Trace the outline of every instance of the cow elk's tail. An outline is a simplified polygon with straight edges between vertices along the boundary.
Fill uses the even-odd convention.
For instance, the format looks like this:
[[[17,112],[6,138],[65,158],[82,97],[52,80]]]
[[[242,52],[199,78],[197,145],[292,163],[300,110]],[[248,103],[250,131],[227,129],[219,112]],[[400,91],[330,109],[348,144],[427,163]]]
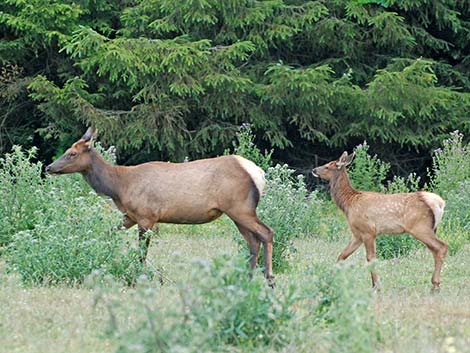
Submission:
[[[250,176],[258,191],[260,196],[262,195],[265,187],[266,182],[265,181],[265,174],[263,170],[254,163],[251,161],[244,158],[240,156],[236,156],[239,163],[242,167]]]

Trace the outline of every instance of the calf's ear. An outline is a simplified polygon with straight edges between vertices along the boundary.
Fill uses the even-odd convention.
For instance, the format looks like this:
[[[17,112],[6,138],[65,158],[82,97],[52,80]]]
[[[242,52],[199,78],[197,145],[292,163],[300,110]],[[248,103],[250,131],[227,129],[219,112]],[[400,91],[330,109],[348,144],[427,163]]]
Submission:
[[[355,156],[355,152],[353,152],[353,153],[347,156],[344,161],[344,166],[347,166],[351,164]]]
[[[337,168],[340,169],[344,167],[346,167],[351,164],[355,156],[355,152],[351,153],[353,154],[347,155],[349,154],[345,151],[339,159],[336,164]]]

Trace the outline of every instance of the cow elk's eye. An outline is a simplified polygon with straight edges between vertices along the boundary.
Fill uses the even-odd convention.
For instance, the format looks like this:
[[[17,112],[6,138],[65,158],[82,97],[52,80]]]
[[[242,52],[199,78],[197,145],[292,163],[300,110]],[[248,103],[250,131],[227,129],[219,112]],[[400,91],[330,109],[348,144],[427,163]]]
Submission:
[[[77,152],[70,152],[69,156],[71,157],[75,157],[77,154]]]

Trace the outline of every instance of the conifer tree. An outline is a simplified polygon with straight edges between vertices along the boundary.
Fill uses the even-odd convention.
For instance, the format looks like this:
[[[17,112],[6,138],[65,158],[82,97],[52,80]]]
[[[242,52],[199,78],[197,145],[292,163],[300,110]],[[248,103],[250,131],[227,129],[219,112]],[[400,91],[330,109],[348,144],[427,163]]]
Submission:
[[[87,124],[98,128],[102,139],[117,146],[128,163],[155,158],[177,160],[219,154],[229,145],[241,123],[248,122],[253,125],[262,144],[277,147],[277,156],[288,161],[300,156],[299,164],[308,164],[309,153],[327,155],[366,140],[391,159],[403,150],[428,154],[450,130],[460,129],[468,137],[470,130],[470,51],[468,37],[470,30],[470,7],[466,2],[454,0],[335,0],[331,1],[273,0],[137,0],[132,2],[29,0],[6,0],[0,6],[0,61],[3,66],[0,78],[1,149],[13,143],[26,143],[27,136],[54,137],[59,141],[75,138]],[[22,126],[24,133],[13,134]]]

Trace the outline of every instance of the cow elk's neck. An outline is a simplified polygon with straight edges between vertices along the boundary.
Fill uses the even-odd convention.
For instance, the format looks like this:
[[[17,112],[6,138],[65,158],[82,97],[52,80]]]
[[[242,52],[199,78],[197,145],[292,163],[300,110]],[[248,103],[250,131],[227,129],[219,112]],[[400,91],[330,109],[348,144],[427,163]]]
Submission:
[[[343,212],[347,213],[347,209],[349,208],[353,201],[354,197],[360,193],[360,192],[354,189],[351,184],[346,169],[342,169],[338,174],[334,175],[330,181],[330,191],[333,199],[338,206]]]
[[[82,172],[83,176],[90,186],[94,189],[96,193],[105,195],[114,199],[118,199],[118,187],[116,184],[117,179],[116,176],[117,171],[116,167],[106,162],[93,148],[90,152],[90,167],[86,171]]]

